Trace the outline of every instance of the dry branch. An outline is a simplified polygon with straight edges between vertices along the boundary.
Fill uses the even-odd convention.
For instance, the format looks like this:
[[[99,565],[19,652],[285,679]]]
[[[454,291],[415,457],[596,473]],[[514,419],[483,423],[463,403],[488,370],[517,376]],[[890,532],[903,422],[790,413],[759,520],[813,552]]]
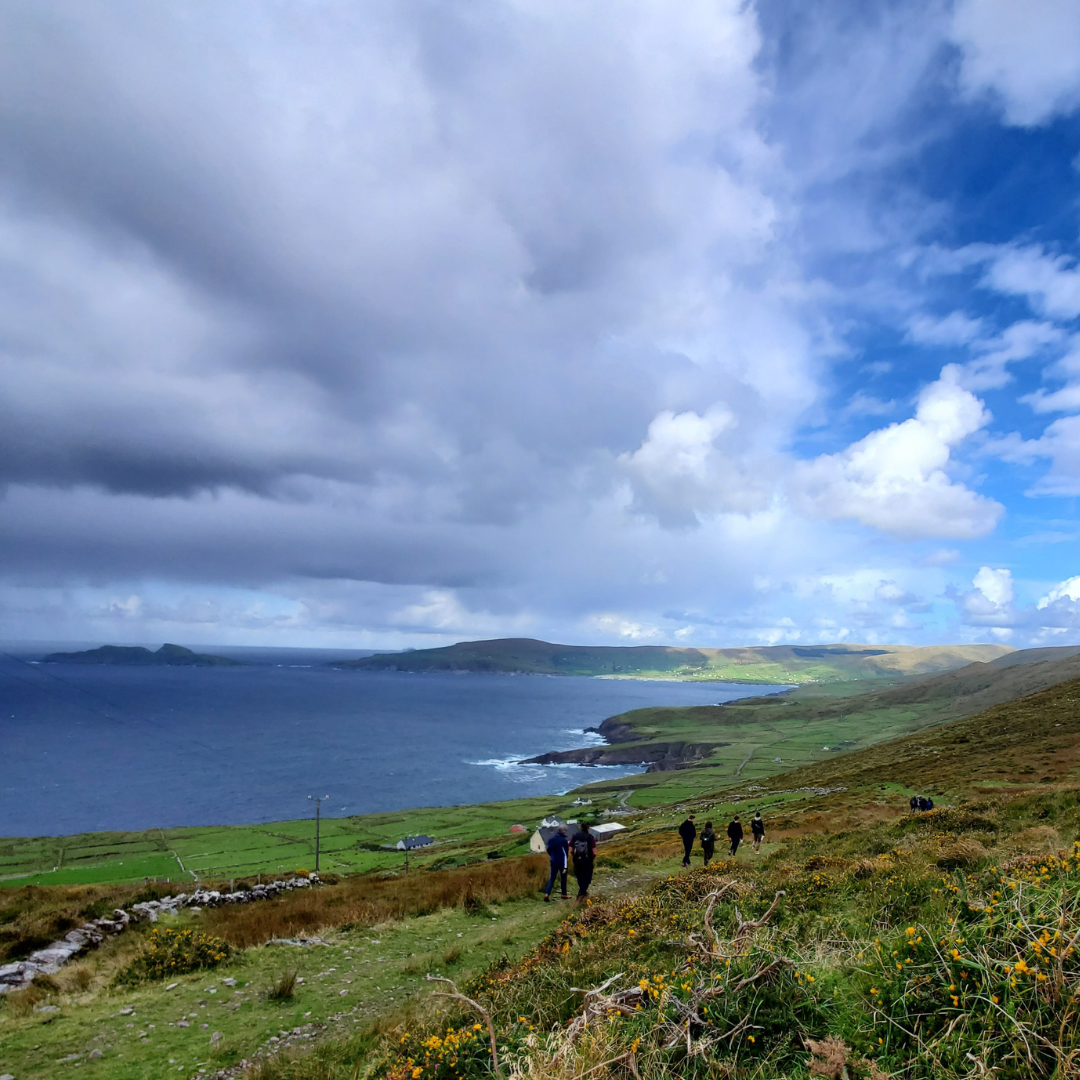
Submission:
[[[489,1034],[493,1067],[496,1074],[500,1080],[504,1080],[498,1058],[495,1028],[489,1012],[476,1001],[460,993],[455,983],[447,978],[428,974],[425,977],[427,981],[447,983],[452,989],[450,993],[434,991],[433,996],[445,997],[461,1001],[469,1006],[479,1013],[485,1021]]]

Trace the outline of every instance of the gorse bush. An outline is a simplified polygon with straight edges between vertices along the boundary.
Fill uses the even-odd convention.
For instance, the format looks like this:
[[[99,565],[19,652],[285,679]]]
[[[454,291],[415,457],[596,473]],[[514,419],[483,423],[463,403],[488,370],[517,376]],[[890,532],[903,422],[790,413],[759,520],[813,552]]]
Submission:
[[[229,959],[233,951],[231,946],[222,939],[195,929],[179,930],[154,928],[149,934],[142,950],[121,974],[118,981],[123,984],[172,977],[215,966]]]

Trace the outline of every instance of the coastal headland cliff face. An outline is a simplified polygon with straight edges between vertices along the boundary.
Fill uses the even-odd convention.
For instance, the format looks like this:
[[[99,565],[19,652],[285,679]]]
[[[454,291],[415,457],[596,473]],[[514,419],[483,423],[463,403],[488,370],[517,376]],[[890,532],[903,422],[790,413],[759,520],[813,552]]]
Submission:
[[[486,641],[464,642],[445,647],[375,655],[337,663],[335,667],[358,670],[490,672],[495,673],[697,679],[772,684],[828,682],[941,672],[975,662],[989,662],[1016,650],[997,644],[914,647],[910,646],[841,644],[720,649],[658,646],[582,646],[555,644],[532,639],[496,639]]]
[[[730,744],[718,741],[701,742],[671,741],[640,743],[641,736],[633,726],[619,717],[609,717],[598,726],[585,730],[600,734],[607,740],[608,745],[549,752],[526,760],[523,764],[576,764],[602,766],[639,764],[648,766],[647,772],[660,772],[681,768],[705,758],[713,750]]]

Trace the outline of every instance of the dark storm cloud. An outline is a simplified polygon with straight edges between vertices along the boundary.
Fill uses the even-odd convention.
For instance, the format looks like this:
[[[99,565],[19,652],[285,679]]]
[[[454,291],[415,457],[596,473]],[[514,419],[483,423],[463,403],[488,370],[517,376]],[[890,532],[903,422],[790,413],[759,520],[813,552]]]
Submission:
[[[976,490],[963,432],[981,431],[998,408],[941,376],[941,352],[905,338],[917,315],[938,318],[911,254],[947,212],[910,179],[927,115],[940,138],[954,126],[958,78],[971,94],[1004,70],[1003,94],[1017,91],[995,15],[980,25],[969,4],[755,5],[733,0],[585,5],[565,0],[478,3],[208,0],[172,5],[116,0],[11,0],[0,14],[0,617],[39,629],[184,624],[259,626],[265,615],[225,603],[229,588],[257,591],[283,628],[306,634],[321,626],[442,635],[543,632],[544,621],[599,639],[646,641],[701,632],[784,640],[890,626],[907,633],[915,606],[875,594],[888,581],[900,596],[942,596],[944,570],[895,545],[898,514],[882,508],[899,483],[908,531],[937,537]],[[865,341],[886,326],[916,355],[909,371],[891,356],[873,390],[895,413],[829,407],[868,398],[849,373],[875,362]],[[1025,115],[1050,115],[1073,98],[1060,62],[1051,87],[1023,96]],[[1064,456],[1067,431],[1014,450]],[[967,38],[995,62],[965,75]],[[966,403],[984,420],[957,427],[948,417]],[[921,419],[923,391],[954,389]]]
[[[16,4],[6,7],[0,49],[0,199],[9,225],[0,271],[23,295],[4,313],[3,348],[17,373],[0,399],[0,481],[68,486],[90,483],[110,492],[162,496],[235,488],[275,498],[311,477],[384,487],[450,482],[450,516],[502,521],[590,457],[634,449],[660,401],[705,408],[729,377],[660,348],[637,328],[642,301],[672,269],[663,265],[689,225],[672,199],[682,185],[708,199],[711,167],[655,159],[702,103],[657,104],[647,99],[675,57],[626,66],[634,30],[621,42],[586,17],[574,35],[556,20],[521,23],[497,5],[450,12],[438,5],[235,5],[147,8],[141,4]],[[746,96],[753,79],[738,65],[711,77]],[[761,197],[732,188],[732,214]]]

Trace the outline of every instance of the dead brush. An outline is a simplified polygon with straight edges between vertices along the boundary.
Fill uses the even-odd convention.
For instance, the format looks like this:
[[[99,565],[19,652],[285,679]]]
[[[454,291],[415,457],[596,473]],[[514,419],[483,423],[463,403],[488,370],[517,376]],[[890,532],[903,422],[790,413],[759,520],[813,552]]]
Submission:
[[[5,1014],[12,1017],[22,1018],[32,1014],[35,1007],[48,999],[48,992],[32,984],[24,990],[9,992],[0,999],[0,1006]]]
[[[953,839],[948,839],[938,846],[936,854],[936,865],[945,869],[954,869],[971,865],[988,856],[989,852],[985,846],[977,840],[971,837],[960,837]]]
[[[64,989],[70,992],[86,992],[91,986],[94,978],[92,970],[85,964],[79,964],[69,971],[64,982]]]
[[[781,897],[786,895],[785,890],[778,890],[775,894],[772,904],[760,918],[755,920],[744,920],[736,907],[735,912],[737,926],[734,934],[729,941],[722,941],[718,932],[712,925],[712,915],[716,904],[727,894],[735,891],[740,882],[728,881],[705,898],[704,927],[708,939],[698,934],[690,934],[689,941],[691,947],[707,960],[721,959],[726,960],[746,950],[756,930],[766,925],[778,907]]]
[[[812,1056],[807,1064],[811,1075],[826,1078],[830,1080],[855,1080],[855,1077],[865,1077],[869,1080],[889,1080],[889,1075],[880,1069],[876,1063],[857,1057],[842,1039],[831,1036],[821,1040],[804,1039],[804,1044]]]

